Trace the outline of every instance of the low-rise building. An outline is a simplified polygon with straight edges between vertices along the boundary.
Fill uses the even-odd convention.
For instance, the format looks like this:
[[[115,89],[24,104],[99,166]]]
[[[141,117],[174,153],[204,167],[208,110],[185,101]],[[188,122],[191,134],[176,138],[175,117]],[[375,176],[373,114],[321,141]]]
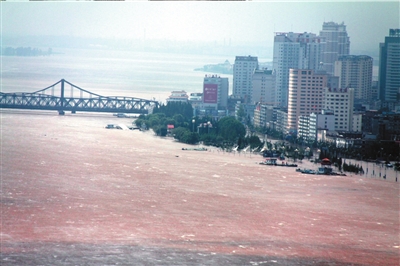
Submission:
[[[182,90],[180,91],[172,91],[170,96],[167,99],[167,103],[170,102],[183,102],[188,103],[189,96],[187,95],[186,91]]]

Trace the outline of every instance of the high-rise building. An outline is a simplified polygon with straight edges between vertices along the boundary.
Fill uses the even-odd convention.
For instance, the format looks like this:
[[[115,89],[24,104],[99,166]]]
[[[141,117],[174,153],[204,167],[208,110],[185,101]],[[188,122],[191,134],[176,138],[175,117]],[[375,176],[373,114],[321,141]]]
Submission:
[[[345,88],[341,89],[333,88],[325,88],[323,104],[323,109],[330,110],[334,112],[335,120],[335,130],[346,131],[351,131],[353,127],[353,118],[354,96],[354,88]]]
[[[298,120],[299,116],[305,116],[314,113],[318,113],[322,110],[323,100],[323,94],[324,90],[327,86],[328,81],[328,77],[325,73],[308,69],[289,69],[289,86],[288,109],[287,130],[298,130]]]
[[[261,103],[274,105],[275,97],[275,76],[272,70],[262,69],[264,70],[255,70],[253,74],[252,81],[252,94],[251,103]]]
[[[340,88],[354,88],[355,92],[354,96],[356,101],[362,102],[366,103],[370,101],[372,96],[372,78],[373,60],[370,56],[362,55],[358,56],[352,55],[347,55],[343,56],[339,56],[338,61],[335,62],[335,71],[334,69],[335,76],[339,76],[339,84]]]
[[[334,63],[338,60],[339,56],[346,55],[350,54],[350,40],[348,36],[344,22],[340,24],[333,22],[324,22],[322,29],[319,36],[325,38],[326,43],[324,49],[322,60],[324,69],[329,74],[334,75]]]
[[[378,83],[379,97],[382,102],[389,103],[390,106],[394,106],[394,104],[399,104],[400,76],[400,29],[390,29],[389,36],[385,37],[385,42],[380,44],[380,57],[378,79]]]
[[[312,33],[306,33],[281,32],[279,33],[275,33],[274,41],[273,62],[273,67],[276,77],[276,82],[275,101],[279,107],[287,107],[288,99],[288,93],[289,69],[293,68],[298,69],[309,69],[318,70],[320,67],[320,63],[322,60],[322,53],[324,49],[325,42],[324,39]]]
[[[222,78],[216,75],[205,75],[203,83],[203,107],[207,109],[222,110],[227,108],[228,98],[229,87],[229,83],[228,78]]]
[[[236,56],[233,69],[233,95],[237,97],[238,96],[244,99],[245,103],[249,103],[252,98],[252,79],[254,70],[258,69],[258,57],[248,56]]]

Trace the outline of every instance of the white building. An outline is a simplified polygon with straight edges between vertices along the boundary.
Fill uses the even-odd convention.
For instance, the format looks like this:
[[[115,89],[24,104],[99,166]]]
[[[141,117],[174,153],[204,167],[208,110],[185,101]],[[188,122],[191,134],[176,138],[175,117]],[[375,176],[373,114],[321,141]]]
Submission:
[[[326,110],[322,110],[320,114],[314,113],[309,114],[311,115],[301,116],[299,117],[298,132],[298,137],[302,137],[306,140],[311,141],[317,141],[318,132],[322,130],[327,131],[335,131],[335,118],[333,112]]]
[[[328,79],[327,75],[310,69],[289,69],[288,102],[288,110],[287,114],[288,118],[287,130],[298,130],[298,122],[299,116],[306,116],[312,113],[321,113],[323,102],[323,93],[325,88],[327,87]]]
[[[202,106],[203,98],[203,93],[190,93],[189,98],[189,102],[194,108],[198,108],[201,104]]]
[[[353,127],[353,118],[354,96],[354,88],[335,89],[337,88],[326,88],[324,93],[324,97],[323,108],[327,110],[330,110],[334,112],[335,120],[335,131],[351,131]]]
[[[187,91],[182,90],[180,91],[172,91],[170,96],[167,99],[167,103],[170,102],[183,102],[187,103],[189,98],[186,92]]]
[[[254,70],[252,78],[252,94],[251,103],[257,103],[270,104],[274,105],[275,95],[275,76],[272,70],[262,69],[264,70]]]
[[[309,127],[309,134],[308,139],[311,140],[317,140],[318,131],[321,130],[330,131],[334,131],[335,129],[335,117],[333,112],[328,110],[322,110],[320,115],[315,113],[310,114]]]
[[[252,81],[254,70],[258,69],[258,57],[248,56],[236,56],[233,69],[233,95],[238,96],[245,100],[245,103],[249,103],[252,98]]]
[[[302,137],[303,139],[308,140],[309,134],[310,120],[310,116],[308,115],[300,115],[298,119],[298,128],[297,133],[298,137]]]
[[[354,88],[355,92],[355,100],[362,102],[370,102],[372,95],[372,79],[373,61],[372,57],[364,55],[357,56],[353,55],[347,55],[343,56],[339,56],[338,60],[335,62],[335,66],[334,70],[335,76],[339,77],[339,87],[344,88]]]
[[[276,77],[275,103],[276,101],[280,107],[287,107],[288,99],[288,89],[289,69],[293,68],[302,69],[310,69],[317,70],[320,68],[320,64],[325,43],[323,39],[315,34],[311,33],[303,33],[283,32],[279,33],[275,33],[274,41],[273,62],[273,67]]]
[[[325,38],[326,43],[323,54],[322,59],[324,69],[329,74],[333,75],[334,73],[335,61],[338,61],[339,56],[346,55],[350,54],[350,40],[348,36],[344,22],[340,24],[333,22],[324,22],[322,29],[319,35],[321,38]]]

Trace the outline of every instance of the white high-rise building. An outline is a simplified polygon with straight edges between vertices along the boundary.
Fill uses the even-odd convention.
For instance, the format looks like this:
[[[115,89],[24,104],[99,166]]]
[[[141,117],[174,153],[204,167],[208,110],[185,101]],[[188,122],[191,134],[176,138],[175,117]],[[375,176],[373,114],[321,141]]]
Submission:
[[[252,81],[252,94],[251,103],[258,103],[269,104],[274,105],[275,95],[275,76],[272,70],[262,69],[264,70],[255,70],[253,74]]]
[[[322,60],[322,54],[325,43],[324,39],[312,33],[302,33],[285,32],[281,33],[275,33],[274,42],[273,63],[273,67],[276,77],[275,103],[276,101],[280,107],[287,107],[288,99],[288,89],[289,69],[293,68],[300,69],[309,69],[318,70],[320,67],[320,63]]]
[[[340,24],[333,22],[324,22],[322,29],[319,36],[325,39],[326,43],[324,49],[322,59],[324,70],[326,70],[328,74],[333,75],[334,73],[334,63],[338,60],[339,56],[345,55],[349,55],[350,51],[350,40],[348,36],[344,22]]]
[[[354,96],[354,88],[345,88],[341,89],[331,88],[325,88],[324,96],[323,109],[330,110],[334,112],[335,120],[335,131],[351,131],[353,128],[353,118]]]
[[[238,96],[244,99],[246,104],[251,102],[252,96],[252,80],[254,71],[258,68],[258,57],[248,56],[236,56],[233,69],[233,95]]]
[[[354,88],[355,92],[354,99],[363,102],[370,102],[372,95],[372,80],[373,60],[370,56],[362,55],[358,56],[352,55],[346,55],[344,56],[340,56],[335,63],[335,71],[334,69],[335,76],[339,76],[339,87],[344,88]]]
[[[325,72],[321,73],[320,72],[308,69],[289,69],[289,88],[287,130],[298,130],[298,122],[299,116],[306,116],[312,113],[318,113],[322,110],[323,100],[323,94],[324,90],[327,86],[328,81],[328,77]]]

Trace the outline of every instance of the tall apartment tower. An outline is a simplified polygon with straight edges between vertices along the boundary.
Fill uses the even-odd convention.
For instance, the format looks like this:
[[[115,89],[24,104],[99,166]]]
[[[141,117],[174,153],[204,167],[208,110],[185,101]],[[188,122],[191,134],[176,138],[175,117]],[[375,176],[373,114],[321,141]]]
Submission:
[[[222,110],[227,108],[228,98],[229,87],[229,83],[228,78],[222,78],[216,75],[205,75],[203,83],[203,106],[207,109]]]
[[[246,103],[250,102],[252,98],[252,79],[254,70],[258,69],[258,57],[248,56],[236,56],[233,69],[233,96],[239,96],[244,99]]]
[[[322,29],[320,32],[320,37],[324,37],[326,42],[322,60],[324,67],[328,74],[334,75],[334,63],[338,60],[339,56],[345,55],[349,55],[350,51],[350,39],[347,34],[346,27],[343,22],[340,24],[333,22],[324,22]]]
[[[335,130],[347,131],[351,131],[353,127],[353,118],[354,96],[354,88],[345,88],[341,89],[333,88],[325,88],[323,104],[323,109],[330,110],[334,112],[335,120]]]
[[[273,62],[273,67],[276,77],[276,82],[275,101],[279,107],[287,107],[288,99],[289,69],[293,68],[296,69],[311,69],[316,70],[320,68],[320,63],[322,60],[322,53],[324,49],[325,42],[324,39],[312,33],[304,33],[282,32],[280,33],[275,33],[274,41]]]
[[[379,99],[383,102],[394,104],[399,103],[400,77],[399,79],[400,73],[400,29],[389,29],[389,36],[385,37],[385,42],[380,44],[380,57],[378,79],[378,87]]]
[[[289,69],[289,87],[287,128],[289,131],[298,129],[298,120],[300,116],[306,116],[312,113],[321,113],[323,102],[323,94],[324,90],[327,86],[328,81],[328,77],[325,72],[321,73],[310,69]]]
[[[354,88],[354,97],[357,102],[363,102],[368,103],[372,98],[372,80],[373,60],[370,56],[362,55],[358,56],[352,55],[348,55],[344,56],[339,56],[338,61],[335,62],[334,74],[339,77],[339,88]]]
[[[252,89],[252,96],[251,103],[260,103],[265,104],[274,105],[275,97],[275,76],[272,70],[263,69],[261,70],[255,70],[253,74],[252,81],[253,86]]]

